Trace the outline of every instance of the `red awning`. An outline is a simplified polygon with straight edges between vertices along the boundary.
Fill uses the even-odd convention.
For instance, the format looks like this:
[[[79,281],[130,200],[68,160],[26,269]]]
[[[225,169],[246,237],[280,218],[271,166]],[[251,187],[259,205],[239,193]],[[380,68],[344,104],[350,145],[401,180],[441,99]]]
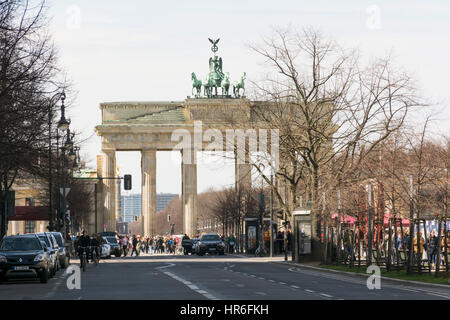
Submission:
[[[8,220],[13,221],[48,221],[49,219],[49,208],[46,206],[16,206],[15,209],[15,215],[13,216],[8,217]]]

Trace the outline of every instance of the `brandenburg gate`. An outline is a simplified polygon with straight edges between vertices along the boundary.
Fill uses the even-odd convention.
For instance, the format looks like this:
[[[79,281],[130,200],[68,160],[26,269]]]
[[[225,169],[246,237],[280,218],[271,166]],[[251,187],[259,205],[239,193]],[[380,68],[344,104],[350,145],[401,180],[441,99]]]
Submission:
[[[115,177],[116,160],[115,151],[141,151],[143,235],[155,235],[156,225],[156,152],[178,150],[179,141],[173,141],[173,133],[182,130],[191,134],[190,144],[181,150],[182,156],[182,189],[183,231],[190,236],[197,233],[197,165],[195,161],[197,151],[206,150],[210,142],[202,140],[200,148],[195,147],[194,121],[201,120],[204,127],[213,127],[221,131],[225,129],[218,120],[224,116],[238,117],[249,113],[250,103],[247,99],[189,99],[179,102],[131,102],[101,103],[100,107],[102,114],[102,124],[96,127],[96,132],[102,139],[102,154],[99,163],[101,177]],[[99,211],[99,216],[103,223],[99,223],[100,226],[106,225],[107,230],[115,231],[116,226],[116,197],[118,193],[116,180],[111,179],[104,179],[100,188]],[[238,185],[251,186],[251,163],[240,164],[236,161],[235,178]]]
[[[183,232],[190,236],[197,233],[197,151],[233,151],[235,158],[235,176],[236,188],[246,188],[251,186],[251,165],[249,156],[255,149],[254,140],[248,142],[234,135],[236,131],[242,132],[244,128],[252,128],[252,110],[254,103],[245,98],[244,81],[246,77],[245,71],[239,80],[231,85],[229,73],[222,72],[222,58],[216,55],[219,39],[215,40],[210,39],[214,56],[209,58],[209,72],[204,81],[198,80],[195,73],[191,73],[193,98],[188,98],[183,101],[157,102],[123,102],[101,103],[102,124],[96,127],[96,132],[102,139],[102,155],[97,158],[98,176],[105,178],[115,177],[116,171],[115,151],[141,151],[143,236],[152,236],[156,234],[156,152],[179,150],[182,156],[181,170],[182,178],[182,200]],[[98,191],[97,205],[98,209],[98,225],[110,231],[115,231],[119,212],[116,211],[116,201],[119,193],[116,180],[103,178]],[[267,133],[264,133],[265,143],[267,147]],[[221,88],[221,95],[217,93]],[[230,130],[233,134],[229,136]]]

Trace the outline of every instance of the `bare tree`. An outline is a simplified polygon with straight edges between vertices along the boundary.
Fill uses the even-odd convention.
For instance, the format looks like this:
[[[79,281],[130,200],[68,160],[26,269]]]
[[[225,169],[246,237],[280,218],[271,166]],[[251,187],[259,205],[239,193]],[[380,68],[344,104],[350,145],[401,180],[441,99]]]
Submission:
[[[55,79],[58,71],[54,46],[47,32],[47,24],[45,0],[25,1],[12,0],[0,2],[0,160],[0,202],[5,203],[6,196],[20,170],[32,172],[39,167],[40,158],[45,157],[43,150],[47,150],[48,142],[48,124],[55,121],[50,115],[55,113],[55,103],[49,98],[63,86]],[[6,230],[6,215],[2,213],[2,236]]]
[[[253,163],[267,183],[272,185],[276,197],[289,216],[296,205],[299,184],[301,180],[313,205],[313,240],[318,241],[319,232],[320,201],[318,195],[326,189],[334,189],[348,179],[354,179],[355,169],[359,167],[366,156],[373,152],[379,144],[403,126],[410,109],[422,104],[416,93],[412,80],[408,75],[395,69],[389,59],[379,59],[363,67],[355,50],[345,50],[333,41],[327,40],[317,31],[310,29],[305,29],[300,33],[290,30],[275,30],[273,37],[263,39],[262,44],[253,46],[253,50],[260,54],[271,71],[263,82],[254,82],[256,100],[264,101],[252,108],[253,116],[253,123],[280,130],[280,166],[276,176],[289,184],[290,195],[286,197],[279,193],[275,183],[271,184],[269,175],[258,169],[261,164]],[[324,179],[331,174],[332,180]]]

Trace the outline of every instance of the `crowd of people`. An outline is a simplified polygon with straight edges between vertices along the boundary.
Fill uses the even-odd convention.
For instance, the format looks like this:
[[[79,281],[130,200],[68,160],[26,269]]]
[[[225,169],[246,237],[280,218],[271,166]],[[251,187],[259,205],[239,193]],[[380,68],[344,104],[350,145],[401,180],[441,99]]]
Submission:
[[[193,235],[189,238],[186,234],[184,236],[168,235],[159,235],[152,237],[145,237],[138,235],[121,235],[118,240],[122,248],[122,252],[123,256],[138,256],[143,253],[150,254],[182,254],[183,252],[182,242],[184,239],[199,238],[199,235]],[[234,253],[236,249],[236,236],[231,234],[227,235],[219,235],[228,248],[227,252]]]
[[[168,235],[164,236],[160,235],[152,237],[145,237],[138,235],[133,235],[129,236],[119,236],[119,242],[122,247],[123,256],[134,256],[132,255],[138,256],[143,253],[150,254],[160,253],[175,254],[177,250],[181,245],[181,241],[180,237]]]

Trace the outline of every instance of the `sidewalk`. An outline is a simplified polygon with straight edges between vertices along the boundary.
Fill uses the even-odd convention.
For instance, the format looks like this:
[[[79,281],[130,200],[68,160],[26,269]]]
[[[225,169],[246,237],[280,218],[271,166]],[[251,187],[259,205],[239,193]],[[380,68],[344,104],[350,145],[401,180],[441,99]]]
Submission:
[[[373,273],[360,273],[348,271],[344,271],[325,268],[321,267],[321,262],[313,262],[299,263],[291,261],[273,261],[276,263],[293,266],[298,267],[302,267],[321,271],[326,272],[338,274],[355,276],[369,278]],[[401,279],[383,276],[380,276],[380,278],[388,281],[392,281],[405,283],[426,286],[433,286],[437,287],[450,289],[450,285],[442,284],[438,284],[429,282],[417,281]]]

